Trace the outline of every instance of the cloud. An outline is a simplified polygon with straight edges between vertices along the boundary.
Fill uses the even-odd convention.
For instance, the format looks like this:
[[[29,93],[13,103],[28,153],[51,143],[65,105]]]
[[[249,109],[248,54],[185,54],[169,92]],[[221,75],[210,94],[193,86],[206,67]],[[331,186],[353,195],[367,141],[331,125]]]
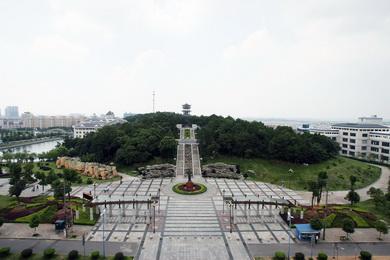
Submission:
[[[256,58],[260,57],[265,54],[269,53],[270,49],[274,48],[273,44],[275,44],[268,30],[264,28],[264,29],[259,30],[252,33],[246,38],[242,41],[236,44],[226,47],[223,52],[223,56],[225,59],[244,58],[253,57],[251,58]]]
[[[59,35],[48,35],[44,36],[39,36],[34,39],[32,43],[32,54],[33,54],[41,59],[43,58],[71,62],[75,62],[79,63],[85,60],[89,53],[89,49],[81,45],[74,42],[71,42]]]

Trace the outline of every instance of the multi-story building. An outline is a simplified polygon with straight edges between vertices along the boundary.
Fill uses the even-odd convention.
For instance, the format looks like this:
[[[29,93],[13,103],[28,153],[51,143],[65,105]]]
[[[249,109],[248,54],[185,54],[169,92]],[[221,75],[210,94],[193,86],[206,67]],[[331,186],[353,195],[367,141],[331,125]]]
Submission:
[[[5,113],[4,117],[8,119],[15,119],[19,118],[19,114],[18,107],[16,106],[7,106],[5,109]]]
[[[333,124],[330,129],[312,129],[307,126],[304,126],[298,129],[299,132],[309,132],[313,134],[319,134],[327,136],[338,142],[340,146],[340,154],[346,156],[375,161],[390,164],[390,127],[383,124],[383,119],[376,116],[370,117],[360,117],[358,123],[341,123]]]
[[[94,116],[80,123],[73,126],[74,139],[75,138],[84,138],[87,134],[92,133],[98,131],[98,129],[103,127],[107,125],[120,124],[128,121],[118,118],[116,118],[114,114],[110,111],[105,115],[101,115],[103,116],[98,117],[94,115]]]
[[[21,118],[22,124],[24,128],[39,128],[41,129],[55,127],[70,127],[83,121],[86,117],[78,115],[72,116],[36,116],[29,112],[26,112],[22,114]]]

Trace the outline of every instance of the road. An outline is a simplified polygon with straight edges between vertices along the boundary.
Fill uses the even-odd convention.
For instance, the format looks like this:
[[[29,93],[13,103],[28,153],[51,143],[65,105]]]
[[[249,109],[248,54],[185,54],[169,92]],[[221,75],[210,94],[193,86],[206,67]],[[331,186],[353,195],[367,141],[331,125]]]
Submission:
[[[80,254],[83,254],[83,247],[80,240],[52,240],[30,239],[0,239],[0,243],[2,247],[10,247],[12,252],[19,252],[26,248],[32,248],[34,253],[38,253],[49,247],[54,248],[59,254],[66,254],[72,250],[78,250]],[[339,248],[338,253],[340,255],[350,256],[357,255],[362,250],[369,251],[374,255],[383,256],[390,255],[390,251],[389,249],[390,243],[337,243]],[[253,245],[249,244],[248,247],[253,256],[272,256],[277,251],[283,251],[287,254],[288,244],[275,244]],[[105,242],[106,255],[113,255],[118,252],[122,252],[126,255],[134,255],[137,250],[137,244],[125,242]],[[334,243],[320,243],[313,246],[313,255],[316,256],[320,252],[324,252],[330,256],[334,256],[336,253],[336,248]],[[307,256],[311,256],[311,248],[310,243],[301,243],[297,244],[292,244],[291,249],[292,256],[296,252],[302,252]],[[87,241],[85,246],[87,255],[94,251],[100,251],[102,254],[102,248],[103,244],[100,242],[95,242]]]
[[[27,248],[32,248],[34,253],[42,252],[44,250],[49,247],[51,247],[55,249],[57,253],[61,254],[66,255],[72,250],[78,250],[80,254],[83,254],[83,248],[81,240],[54,240],[32,239],[5,239],[1,238],[0,241],[1,247],[10,247],[12,252],[19,252]],[[121,242],[105,242],[105,248],[107,256],[112,256],[119,252],[123,252],[126,256],[131,256],[135,255],[137,248],[137,243]],[[103,243],[99,242],[95,242],[87,241],[85,247],[87,256],[94,251],[98,251],[102,254]]]

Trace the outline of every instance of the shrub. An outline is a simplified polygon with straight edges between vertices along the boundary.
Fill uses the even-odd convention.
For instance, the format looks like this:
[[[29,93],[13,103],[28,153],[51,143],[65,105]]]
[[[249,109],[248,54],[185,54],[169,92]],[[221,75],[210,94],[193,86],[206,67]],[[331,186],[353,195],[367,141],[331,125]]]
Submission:
[[[114,257],[114,260],[124,260],[125,258],[124,254],[121,252],[117,252]]]
[[[68,253],[68,258],[69,260],[73,260],[78,259],[79,255],[79,252],[77,250],[73,250]]]
[[[275,254],[273,258],[273,260],[285,260],[286,258],[286,256],[284,252],[278,251],[276,252],[275,253]]]
[[[318,260],[327,260],[328,258],[327,254],[323,253],[324,252],[320,252],[317,257]]]
[[[56,252],[54,248],[48,248],[44,250],[43,254],[44,258],[49,259],[53,257],[54,257]]]
[[[99,259],[100,255],[99,251],[93,251],[91,254],[91,259],[95,260]]]
[[[322,223],[319,218],[315,218],[310,221],[310,226],[315,230],[321,230],[322,228]]]
[[[93,184],[93,180],[90,178],[89,177],[86,181],[86,184]]]
[[[370,252],[366,251],[361,251],[360,254],[360,259],[363,260],[371,260],[372,258],[372,254]]]
[[[297,252],[296,254],[295,252],[295,256],[294,259],[297,260],[305,260],[305,255],[303,253],[299,252]]]
[[[28,249],[23,249],[25,250],[21,251],[21,258],[28,258],[32,256],[33,252],[34,251],[30,248],[26,248]]]
[[[8,247],[4,247],[0,248],[0,257],[5,257],[9,255],[10,253],[10,248]]]

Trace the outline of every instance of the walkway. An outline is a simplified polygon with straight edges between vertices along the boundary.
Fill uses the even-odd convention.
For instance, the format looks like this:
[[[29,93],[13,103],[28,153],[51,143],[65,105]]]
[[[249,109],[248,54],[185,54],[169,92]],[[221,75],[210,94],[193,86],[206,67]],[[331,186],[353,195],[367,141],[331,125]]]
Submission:
[[[196,126],[191,127],[183,127],[180,125],[178,125],[179,133],[180,137],[178,141],[176,161],[176,177],[186,177],[185,174],[187,170],[191,171],[194,177],[197,176],[201,176],[201,171],[199,151],[198,144],[195,135]],[[184,134],[189,130],[189,137]]]

